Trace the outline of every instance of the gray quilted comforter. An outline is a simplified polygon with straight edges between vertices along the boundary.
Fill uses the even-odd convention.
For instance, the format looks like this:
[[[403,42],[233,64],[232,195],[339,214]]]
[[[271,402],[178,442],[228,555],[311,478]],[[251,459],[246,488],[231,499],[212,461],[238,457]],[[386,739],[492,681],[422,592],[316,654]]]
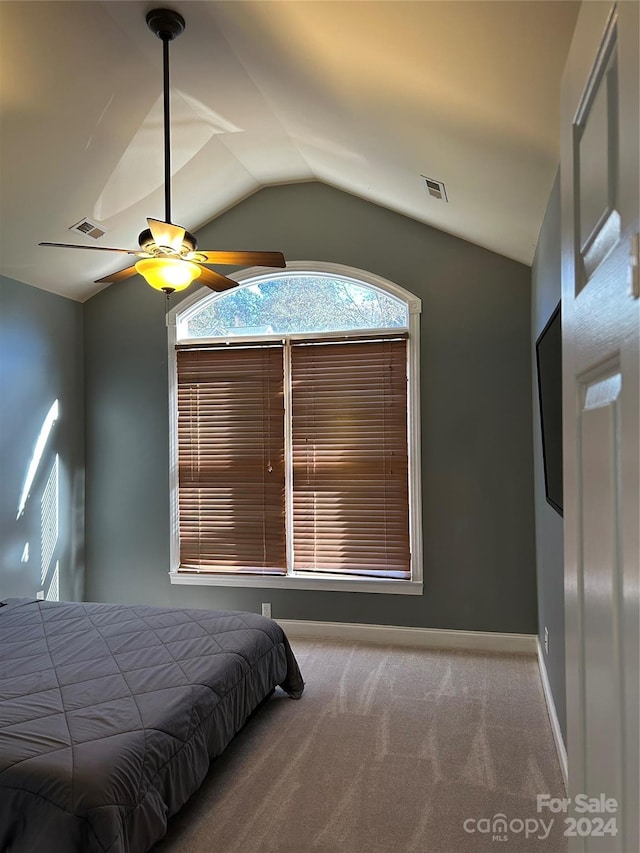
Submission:
[[[5,853],[136,853],[147,850],[166,832],[167,818],[178,810],[203,780],[211,759],[221,753],[255,708],[278,684],[295,699],[302,695],[303,681],[285,635],[274,621],[249,613],[10,599],[0,604],[0,852]]]

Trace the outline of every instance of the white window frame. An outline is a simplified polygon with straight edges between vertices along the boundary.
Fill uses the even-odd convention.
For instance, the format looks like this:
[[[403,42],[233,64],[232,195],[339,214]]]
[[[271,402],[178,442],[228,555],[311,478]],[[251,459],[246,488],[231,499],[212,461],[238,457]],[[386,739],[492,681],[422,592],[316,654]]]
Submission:
[[[304,589],[313,590],[420,595],[423,590],[422,510],[421,489],[420,404],[420,324],[421,300],[404,288],[370,272],[339,264],[311,261],[287,262],[286,270],[261,267],[256,267],[227,274],[241,285],[279,278],[290,272],[346,279],[350,283],[367,285],[397,298],[407,305],[409,324],[407,374],[408,396],[409,528],[411,555],[411,579],[360,578],[335,575],[310,576],[300,572],[283,575],[239,575],[192,571],[179,571],[178,445],[177,424],[177,379],[176,344],[184,341],[213,342],[248,340],[280,340],[284,337],[310,339],[312,334],[243,337],[215,338],[178,338],[181,323],[200,310],[203,302],[223,297],[230,292],[214,293],[206,286],[200,286],[167,313],[168,341],[170,450],[170,579],[171,584],[207,586]],[[368,330],[358,329],[351,332],[335,332],[336,338],[366,334]],[[317,336],[325,338],[333,333],[321,332]]]

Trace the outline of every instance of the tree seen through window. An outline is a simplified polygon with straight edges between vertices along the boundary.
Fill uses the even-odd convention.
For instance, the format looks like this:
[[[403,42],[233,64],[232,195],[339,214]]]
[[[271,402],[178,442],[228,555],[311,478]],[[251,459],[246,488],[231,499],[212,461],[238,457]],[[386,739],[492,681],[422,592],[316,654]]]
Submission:
[[[215,298],[187,320],[186,338],[282,334],[296,334],[308,332],[335,332],[359,329],[391,328],[406,327],[408,322],[406,303],[373,287],[360,285],[346,279],[313,275],[288,275],[249,284]]]

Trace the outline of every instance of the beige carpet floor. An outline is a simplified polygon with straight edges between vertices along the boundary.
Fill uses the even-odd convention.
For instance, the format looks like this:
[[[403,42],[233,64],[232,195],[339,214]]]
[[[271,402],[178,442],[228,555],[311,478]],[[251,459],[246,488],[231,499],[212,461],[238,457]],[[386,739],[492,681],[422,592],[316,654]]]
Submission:
[[[533,656],[412,649],[293,640],[292,645],[307,684],[303,698],[294,702],[278,690],[213,764],[202,787],[170,822],[169,831],[153,853],[463,853],[530,851],[565,853],[561,815],[548,831],[550,813],[537,813],[536,794],[565,795],[536,661]],[[509,826],[493,823],[496,814],[505,817]]]

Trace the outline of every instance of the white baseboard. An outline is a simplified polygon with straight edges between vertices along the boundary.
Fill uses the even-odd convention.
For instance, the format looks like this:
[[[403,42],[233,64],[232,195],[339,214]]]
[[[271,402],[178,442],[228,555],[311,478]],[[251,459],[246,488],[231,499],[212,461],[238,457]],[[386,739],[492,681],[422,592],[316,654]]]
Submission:
[[[537,635],[437,629],[365,624],[276,619],[289,638],[312,639],[325,639],[410,647],[458,649],[536,654],[537,642]]]
[[[568,760],[566,748],[558,718],[549,680],[543,652],[539,639],[537,639],[537,651],[538,661],[542,684],[557,753],[564,781],[566,791],[568,788]]]

